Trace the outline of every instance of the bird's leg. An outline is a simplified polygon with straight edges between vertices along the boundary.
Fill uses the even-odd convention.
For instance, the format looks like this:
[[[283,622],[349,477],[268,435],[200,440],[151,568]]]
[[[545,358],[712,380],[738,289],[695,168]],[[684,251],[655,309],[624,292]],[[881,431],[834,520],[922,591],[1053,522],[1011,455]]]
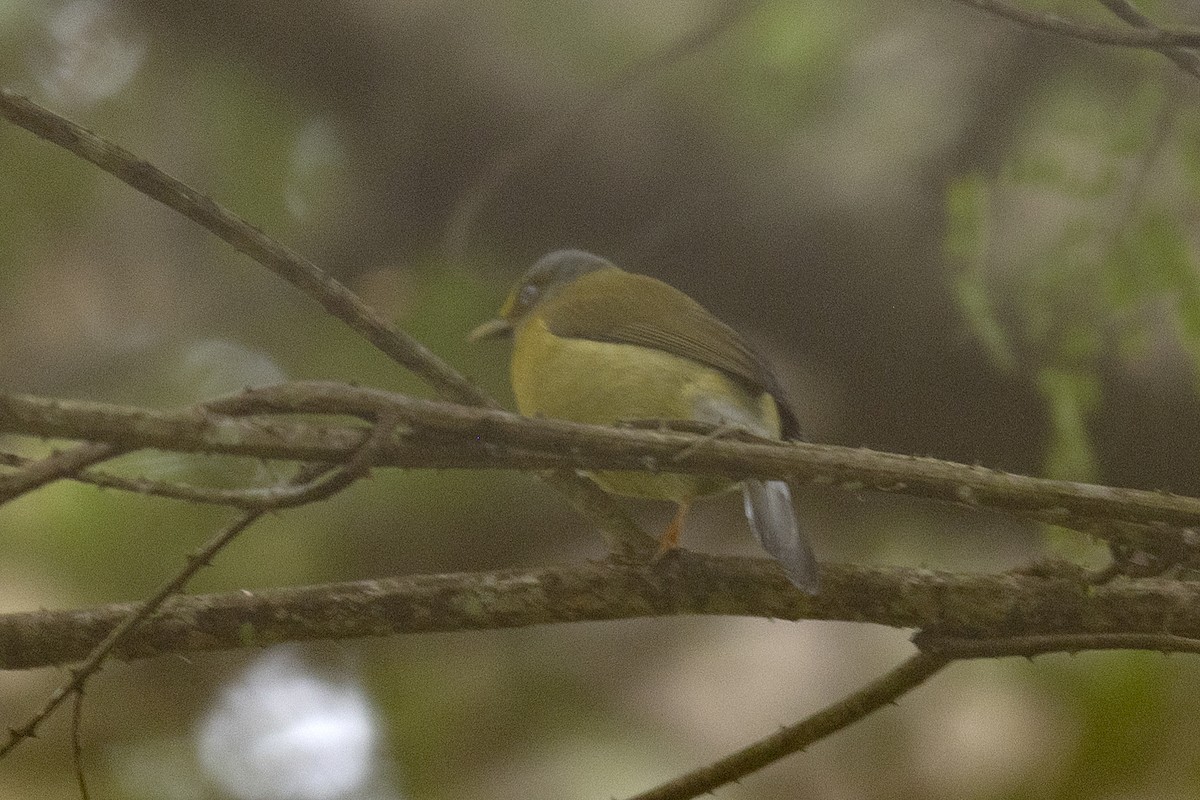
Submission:
[[[678,547],[683,529],[684,520],[690,504],[686,502],[680,502],[676,513],[659,539],[659,546],[655,559],[656,561]]]

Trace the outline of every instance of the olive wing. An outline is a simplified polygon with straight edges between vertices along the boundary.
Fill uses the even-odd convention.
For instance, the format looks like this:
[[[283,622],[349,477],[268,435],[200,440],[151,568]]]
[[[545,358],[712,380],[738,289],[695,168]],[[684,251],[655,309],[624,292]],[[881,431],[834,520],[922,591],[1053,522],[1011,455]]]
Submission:
[[[548,300],[541,314],[551,332],[559,336],[637,345],[657,349],[711,366],[755,390],[771,393],[779,409],[784,439],[800,439],[798,421],[787,397],[767,362],[752,349],[739,334],[681,291],[656,279],[611,268],[591,273],[577,279],[573,288]]]

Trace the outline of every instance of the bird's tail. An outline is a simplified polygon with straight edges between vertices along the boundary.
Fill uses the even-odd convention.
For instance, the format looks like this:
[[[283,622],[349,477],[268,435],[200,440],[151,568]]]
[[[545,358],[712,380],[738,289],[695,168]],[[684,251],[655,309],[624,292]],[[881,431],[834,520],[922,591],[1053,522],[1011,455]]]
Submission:
[[[807,536],[801,532],[796,518],[788,485],[782,481],[765,481],[751,479],[744,482],[743,491],[745,510],[751,529],[765,550],[780,563],[791,582],[806,593],[814,595],[819,592],[819,580],[816,560]]]

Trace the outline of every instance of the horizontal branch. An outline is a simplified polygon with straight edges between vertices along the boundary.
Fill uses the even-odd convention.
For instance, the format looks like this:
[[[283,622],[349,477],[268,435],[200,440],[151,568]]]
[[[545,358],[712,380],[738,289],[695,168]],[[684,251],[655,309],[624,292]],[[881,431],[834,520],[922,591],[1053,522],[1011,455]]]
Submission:
[[[653,568],[610,561],[578,565],[492,572],[386,578],[337,584],[173,598],[117,647],[115,654],[124,659],[262,646],[281,641],[326,640],[404,634],[510,628],[556,623],[626,619],[671,615],[723,615],[785,620],[833,620],[869,622],[900,628],[920,628],[944,640],[1035,636],[1053,634],[1150,634],[1200,638],[1200,583],[1120,579],[1099,587],[1088,584],[1084,571],[1065,568],[1059,575],[981,575],[915,569],[824,564],[821,595],[814,598],[793,588],[774,561],[680,552]],[[138,605],[131,602],[81,610],[20,612],[0,615],[0,669],[25,669],[80,660]]]
[[[914,637],[914,641],[923,652],[955,660],[1012,657],[1030,658],[1050,653],[1074,653],[1099,650],[1143,650],[1170,653],[1200,654],[1200,638],[1188,637],[1161,632],[1153,633],[1068,633],[978,638],[949,637],[923,631]]]
[[[1049,13],[1025,9],[1003,0],[956,0],[954,1],[1009,20],[1031,29],[1103,45],[1157,50],[1200,47],[1200,30],[1191,28],[1175,29],[1152,27],[1125,29],[1074,21]]]
[[[750,475],[857,490],[866,489],[1007,512],[1121,541],[1178,558],[1193,546],[1190,527],[1200,527],[1200,499],[1158,492],[1034,478],[933,459],[810,443],[747,443],[677,432],[592,426],[426,400],[340,384],[301,382],[251,391],[206,405],[231,414],[203,410],[163,411],[17,395],[0,395],[0,432],[109,442],[129,449],[148,448],[324,462],[345,462],[368,435],[366,426],[244,415],[267,412],[336,414],[369,418],[387,412],[399,419],[399,434],[380,449],[376,465],[414,468],[617,469],[714,474],[740,479]]]

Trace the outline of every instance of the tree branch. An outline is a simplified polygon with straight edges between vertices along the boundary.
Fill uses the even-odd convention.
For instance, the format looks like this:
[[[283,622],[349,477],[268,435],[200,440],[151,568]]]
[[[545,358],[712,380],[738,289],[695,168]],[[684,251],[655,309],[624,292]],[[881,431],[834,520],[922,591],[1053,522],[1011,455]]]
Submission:
[[[90,796],[83,761],[82,728],[84,692],[80,691],[76,693],[73,705],[71,725],[70,727],[71,735],[72,765],[81,800],[90,800]]]
[[[885,705],[894,704],[899,697],[921,685],[949,663],[949,659],[926,653],[918,653],[868,685],[798,723],[784,728],[769,736],[712,764],[679,777],[651,790],[634,796],[629,800],[685,800],[709,793],[723,785],[733,782],[849,726]]]
[[[157,611],[170,597],[183,590],[192,577],[240,534],[270,510],[294,507],[331,497],[368,473],[375,450],[389,438],[397,422],[392,415],[384,415],[353,457],[342,467],[323,465],[306,467],[276,490],[256,508],[243,512],[201,548],[187,557],[185,566],[158,588],[150,597],[136,605],[93,647],[81,665],[71,670],[71,678],[52,693],[43,706],[22,726],[10,729],[8,737],[0,747],[0,759],[26,739],[35,736],[40,725],[68,698],[75,694],[77,713],[81,713],[80,699],[87,681],[101,669],[104,663],[122,642]]]
[[[281,244],[203,194],[115,144],[13,92],[0,88],[0,115],[31,132],[91,162],[146,195],[183,214],[316,299],[332,315],[340,319],[399,364],[414,372],[444,397],[472,406],[499,408],[498,404],[414,338],[390,325],[349,290],[310,261]],[[589,482],[568,472],[552,476],[550,483],[566,493],[583,513],[592,515],[617,555],[643,557],[648,551],[648,538],[611,498],[599,494]]]
[[[62,451],[56,452],[42,459],[25,461],[15,473],[0,475],[0,505],[57,480],[72,477],[87,467],[115,457],[122,454],[123,449],[117,445],[109,443],[87,443]]]
[[[241,489],[226,489],[157,480],[141,477],[129,477],[96,470],[81,470],[59,476],[105,489],[114,489],[135,494],[161,497],[196,503],[246,509],[259,507],[277,487],[261,487]],[[0,465],[22,467],[34,463],[35,459],[0,451]]]
[[[741,616],[793,621],[802,619],[868,622],[892,627],[925,629],[953,657],[950,639],[997,640],[1005,638],[1056,635],[1062,651],[1077,650],[1087,640],[1063,638],[1060,634],[1089,635],[1098,646],[1112,647],[1112,635],[1150,635],[1154,639],[1128,639],[1128,645],[1171,650],[1165,636],[1200,639],[1200,583],[1150,579],[1120,579],[1099,587],[1087,583],[1085,570],[1064,567],[1059,575],[980,574],[854,565],[823,564],[821,596],[811,597],[793,588],[773,560],[710,556],[684,550],[653,567],[615,561],[492,572],[410,576],[313,586],[174,597],[113,649],[124,660],[269,645],[281,641],[327,640],[679,615]],[[72,662],[82,658],[139,604],[124,603],[78,610],[20,612],[0,615],[0,669],[25,669]]]
[[[450,214],[443,240],[443,252],[450,263],[457,264],[464,260],[471,231],[483,209],[507,181],[539,159],[543,159],[623,96],[708,46],[761,4],[742,0],[726,0],[711,18],[662,49],[636,61],[584,99],[577,107],[559,115],[547,125],[504,149],[490,159],[480,176],[459,195]]]
[[[1122,47],[1150,49],[1162,51],[1177,47],[1193,48],[1200,47],[1200,30],[1189,28],[1170,29],[1153,27],[1143,27],[1133,30],[1123,29],[1068,20],[1053,14],[1024,9],[1001,0],[955,0],[955,2],[1010,20],[1028,28],[1098,44]]]
[[[1,759],[26,739],[34,737],[41,724],[68,698],[82,692],[87,680],[99,670],[103,663],[125,638],[156,611],[167,598],[179,591],[198,570],[209,563],[212,556],[266,512],[255,510],[245,512],[219,532],[209,543],[188,557],[186,567],[167,581],[147,600],[129,607],[122,616],[90,650],[81,666],[71,670],[71,678],[52,693],[40,709],[23,725],[9,730],[7,739],[0,746]]]
[[[205,410],[160,411],[15,395],[0,395],[0,432],[86,439],[133,449],[144,448],[340,463],[357,451],[367,433],[363,426],[215,413],[321,413],[368,417],[391,412],[400,423],[399,433],[379,449],[375,465],[413,468],[620,469],[712,474],[741,479],[749,475],[856,490],[867,489],[1010,513],[1029,519],[1073,528],[1160,554],[1170,562],[1183,560],[1197,548],[1193,527],[1200,527],[1200,500],[1161,492],[1034,478],[938,460],[811,443],[757,443],[713,439],[687,433],[611,428],[547,419],[531,419],[506,412],[455,405],[334,383],[300,382],[251,391],[205,404]]]
[[[238,250],[313,297],[332,315],[346,323],[385,354],[428,382],[441,396],[471,405],[496,407],[496,403],[419,342],[381,318],[348,289],[303,256],[282,245],[215,201],[119,146],[12,91],[0,87],[0,116],[92,163],[147,196],[193,220]]]
[[[1099,650],[1145,650],[1165,653],[1183,653],[1200,654],[1200,638],[1179,636],[1167,633],[1072,633],[983,638],[974,639],[945,636],[930,632],[922,632],[914,636],[913,642],[924,652],[958,660],[967,659],[1010,657],[1031,657],[1052,653],[1074,653]]]
[[[1121,19],[1138,30],[1162,33],[1162,29],[1155,26],[1153,22],[1125,0],[1098,0],[1104,6]],[[1177,47],[1169,47],[1162,50],[1165,55],[1184,71],[1200,79],[1200,57],[1195,52]]]

